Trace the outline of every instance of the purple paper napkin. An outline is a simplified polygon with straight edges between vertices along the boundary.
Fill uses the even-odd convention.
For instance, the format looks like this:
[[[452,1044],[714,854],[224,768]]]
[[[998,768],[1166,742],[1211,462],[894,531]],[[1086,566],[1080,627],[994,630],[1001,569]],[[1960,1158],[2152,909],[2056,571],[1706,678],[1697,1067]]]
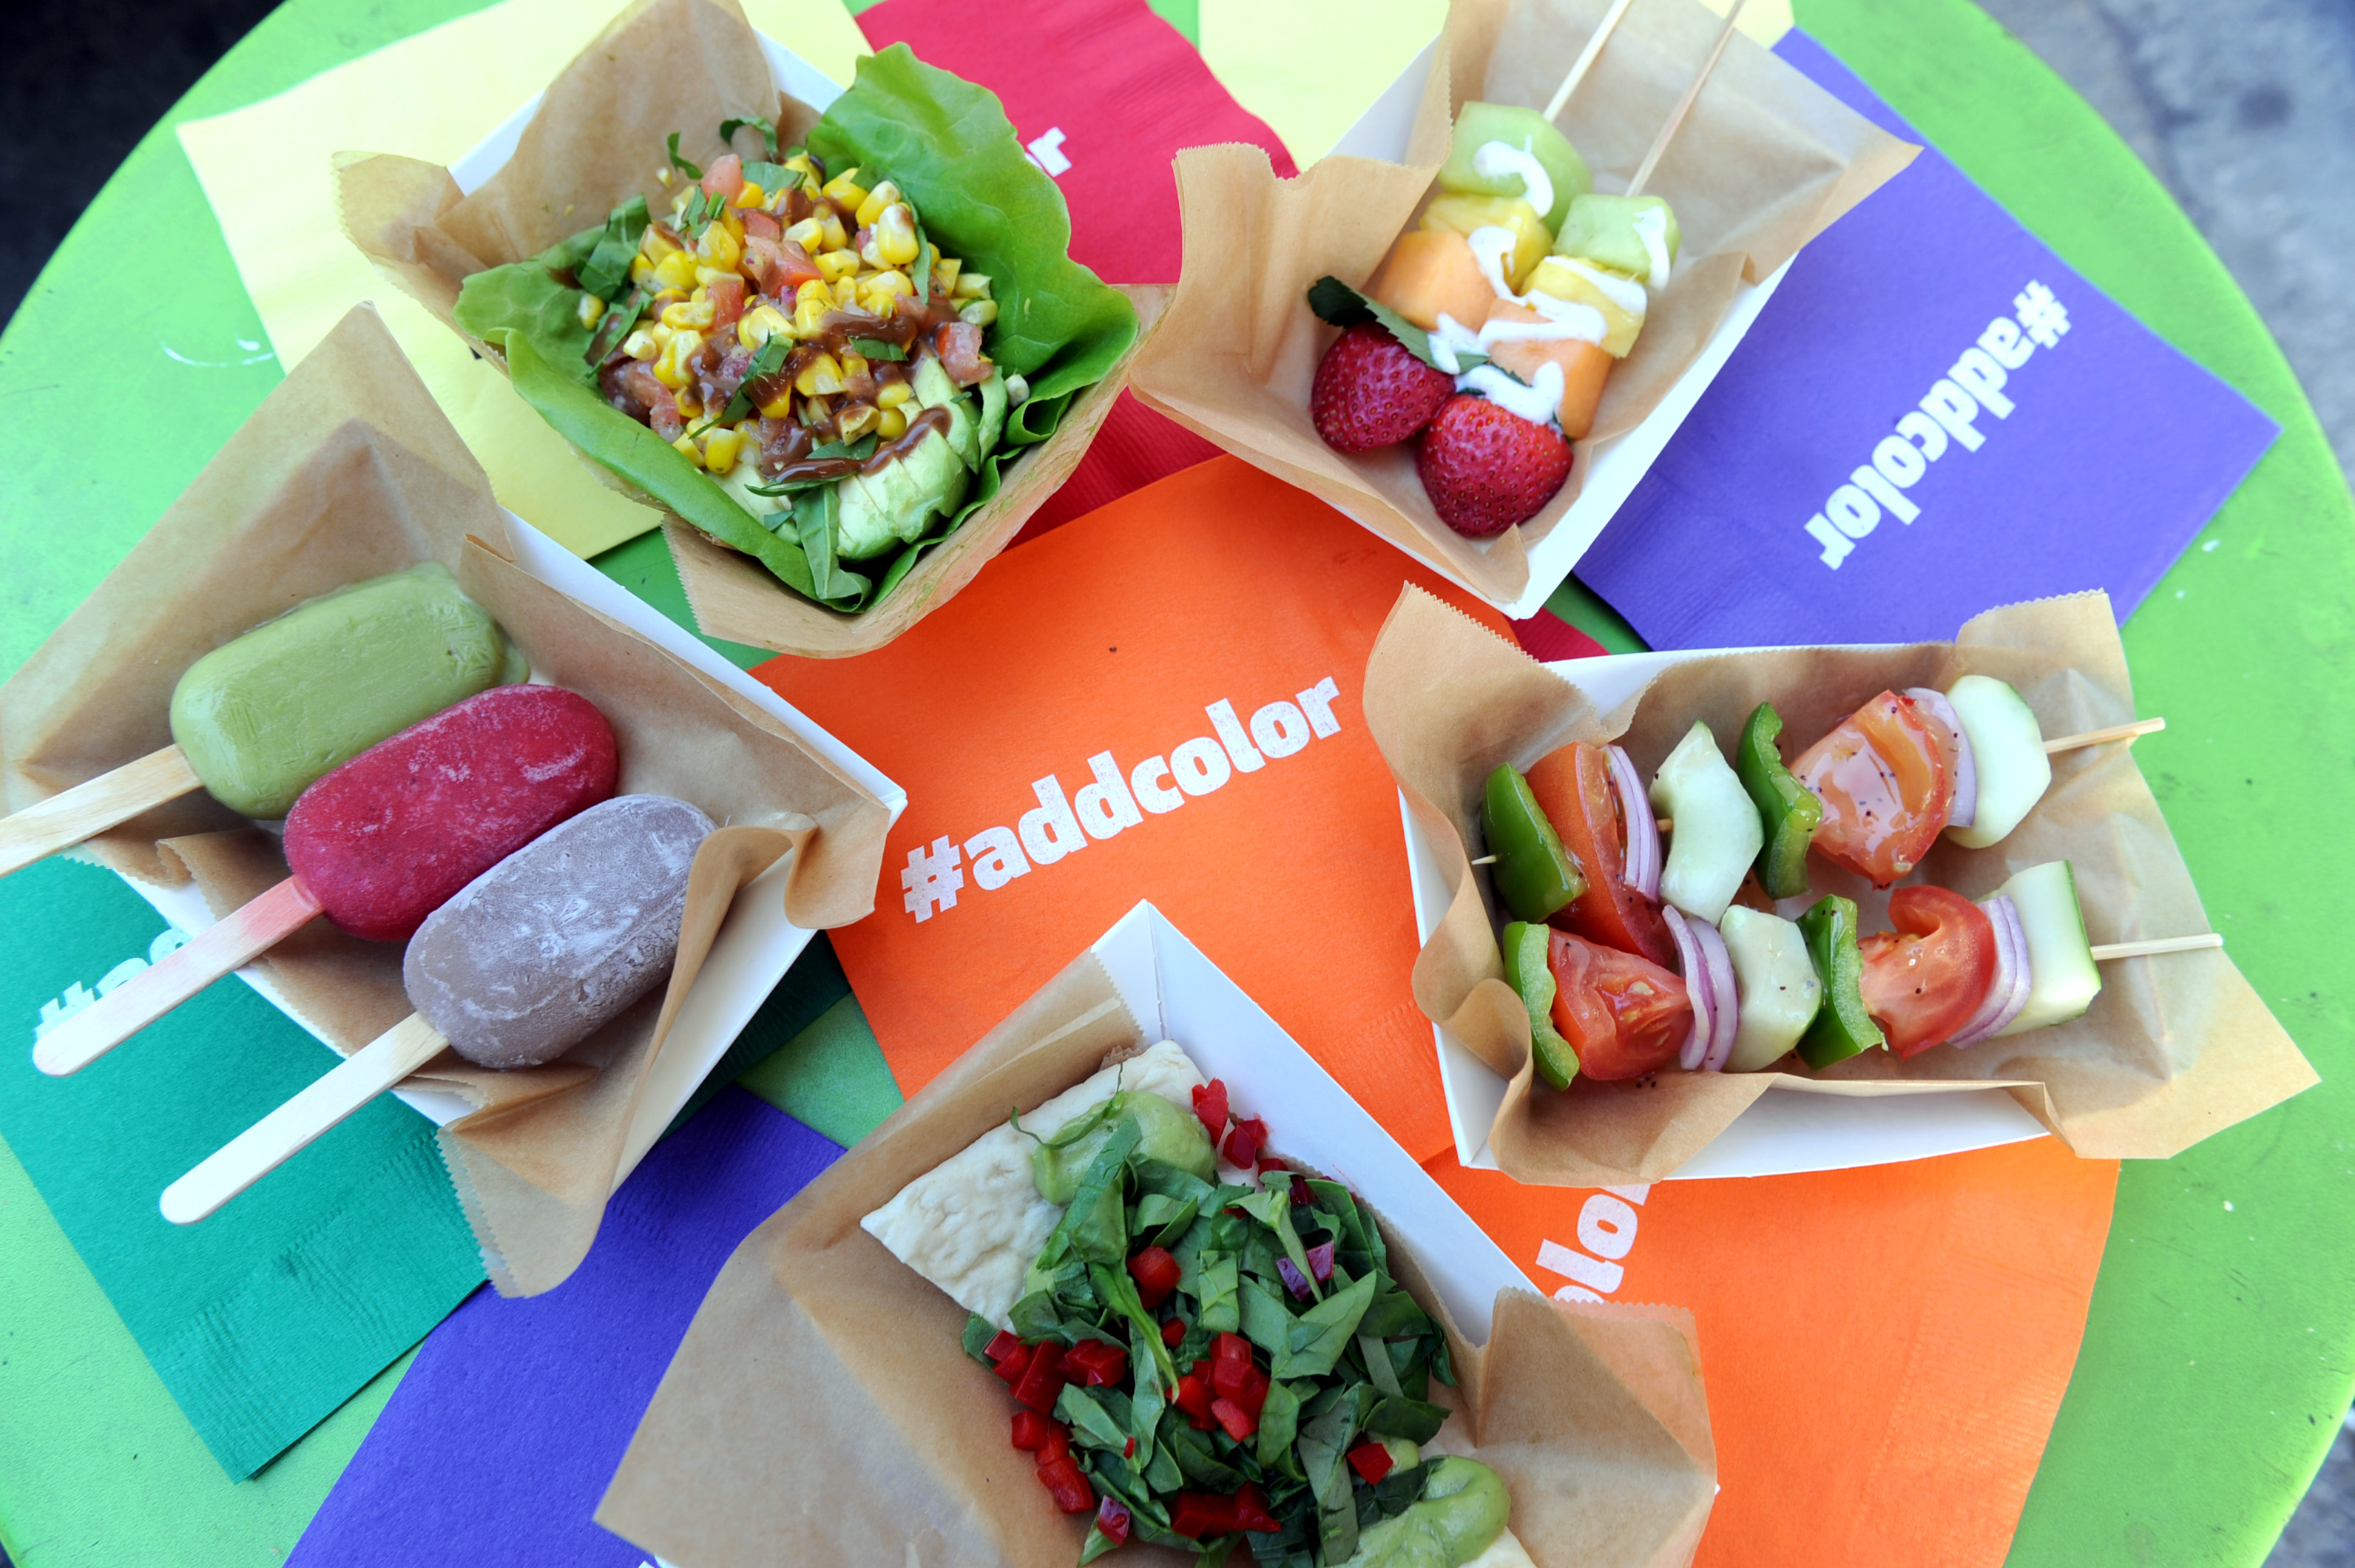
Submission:
[[[2277,427],[2238,393],[2151,333],[2058,259],[1934,148],[1807,245],[1738,349],[1660,458],[1579,565],[1577,573],[1657,649],[1948,638],[1970,616],[1996,605],[2094,588],[2107,590],[2123,619],[2144,597],[2270,444]],[[1817,42],[1794,30],[1776,53],[1861,113],[1909,141],[1922,139]]]
[[[741,1088],[730,1087],[653,1151],[613,1200],[590,1257],[567,1283],[544,1296],[511,1300],[480,1290],[433,1331],[289,1560],[297,1568],[407,1568],[443,1563],[540,1568],[639,1568],[646,1554],[591,1522],[594,1508],[705,1293],[739,1242],[842,1153],[837,1147]]]

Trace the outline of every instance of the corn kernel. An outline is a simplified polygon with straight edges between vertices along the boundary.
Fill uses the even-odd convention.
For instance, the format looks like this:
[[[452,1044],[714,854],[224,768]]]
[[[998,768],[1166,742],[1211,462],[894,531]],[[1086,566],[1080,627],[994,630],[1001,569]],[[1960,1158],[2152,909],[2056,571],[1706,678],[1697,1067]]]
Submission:
[[[723,223],[715,222],[707,227],[698,240],[696,249],[698,254],[714,267],[732,270],[741,259],[742,248],[741,241]]]
[[[659,350],[666,351],[671,342],[677,334],[677,330],[662,323],[658,320],[647,330]]]
[[[679,252],[681,247],[670,234],[659,226],[649,224],[642,235],[639,252],[652,263],[658,263],[668,256]]]
[[[683,290],[692,287],[695,282],[695,259],[685,251],[671,251],[658,261],[654,270],[654,280],[664,288],[676,288]]]
[[[815,218],[806,218],[784,229],[783,239],[812,253],[823,249],[825,229],[822,222]]]
[[[713,428],[706,439],[703,453],[704,465],[715,475],[724,475],[731,470],[738,461],[743,439],[738,429],[723,426]]]
[[[806,178],[814,177],[815,174],[814,166],[805,153],[798,153],[783,161],[783,167],[801,175]]]
[[[758,411],[763,417],[781,420],[790,417],[793,394],[790,385],[785,385],[770,400],[758,406]]]
[[[673,446],[698,467],[703,466],[703,458],[690,437],[684,432],[672,443]]]
[[[658,312],[663,306],[688,299],[688,291],[684,288],[674,287],[659,289],[651,297],[652,306]]]
[[[843,388],[841,367],[832,356],[821,353],[807,365],[794,380],[794,388],[805,397],[824,397],[839,393]]]
[[[875,433],[883,441],[895,440],[905,433],[908,422],[906,415],[900,408],[895,406],[879,410]]]
[[[731,209],[723,211],[720,220],[731,237],[738,244],[740,255],[745,234],[741,214]]]
[[[992,280],[986,275],[963,272],[957,278],[952,293],[952,298],[962,300],[990,298],[992,293]]]
[[[709,300],[698,301],[685,301],[665,306],[660,316],[662,323],[676,329],[702,328],[712,325],[715,318],[714,307]]]
[[[851,237],[838,215],[829,210],[820,220],[822,230],[822,242],[825,249],[832,251],[847,250]]]
[[[659,382],[675,392],[685,385],[685,377],[677,368],[672,357],[666,353],[653,363],[653,373]]]
[[[606,311],[606,302],[595,294],[584,293],[577,308],[577,314],[581,325],[590,328],[594,328]]]
[[[737,331],[740,344],[749,349],[758,349],[771,337],[781,334],[790,337],[793,334],[792,324],[783,312],[773,305],[762,304],[738,319]]]
[[[833,419],[829,399],[824,396],[805,398],[800,411],[801,422],[813,431],[829,429]]]
[[[997,318],[998,307],[995,300],[980,299],[968,302],[959,309],[960,320],[978,326],[986,327],[994,325]]]
[[[953,294],[963,263],[959,259],[935,254],[932,272],[932,288],[935,293]]]
[[[878,266],[900,267],[913,263],[921,252],[912,211],[905,203],[894,203],[881,209],[873,224],[867,259]]]
[[[702,346],[703,340],[700,333],[690,328],[677,331],[654,369],[657,379],[676,391],[687,386],[690,379],[686,367],[693,356]]]
[[[807,336],[817,332],[824,316],[837,307],[833,293],[825,283],[813,280],[802,284],[797,293],[793,325],[797,336]]]
[[[895,411],[912,398],[912,389],[905,381],[894,381],[882,386],[878,393],[876,400],[879,408],[886,411]]]
[[[861,401],[845,402],[837,413],[837,423],[838,439],[845,442],[857,441],[877,428],[880,415],[879,411],[870,404]]]
[[[667,189],[673,184],[672,171],[666,166],[657,171],[657,178],[659,183]]]
[[[874,224],[879,214],[887,207],[901,200],[901,194],[894,182],[886,179],[878,183],[857,206],[856,219],[860,226],[869,226]]]
[[[832,291],[838,308],[849,309],[857,307],[859,297],[858,288],[851,276],[844,275],[834,280]]]
[[[847,387],[858,378],[868,374],[870,370],[869,362],[863,357],[854,352],[847,351],[838,358]]]
[[[856,177],[860,171],[856,165],[846,169],[822,187],[823,194],[845,206],[855,209],[865,201],[868,194],[868,190],[856,183]]]
[[[632,331],[623,345],[623,352],[631,358],[641,361],[651,361],[659,356],[662,347],[645,328]]]
[[[629,275],[633,283],[644,283],[653,276],[654,264],[644,253],[634,256],[630,268]]]
[[[859,264],[858,256],[850,251],[838,249],[819,251],[813,259],[814,263],[827,281],[854,274]]]
[[[675,393],[675,403],[682,418],[691,419],[700,416],[705,411],[701,400],[692,388],[682,388]]]
[[[758,183],[747,180],[741,186],[732,199],[733,205],[740,208],[758,208],[763,206],[768,198],[768,194]]]

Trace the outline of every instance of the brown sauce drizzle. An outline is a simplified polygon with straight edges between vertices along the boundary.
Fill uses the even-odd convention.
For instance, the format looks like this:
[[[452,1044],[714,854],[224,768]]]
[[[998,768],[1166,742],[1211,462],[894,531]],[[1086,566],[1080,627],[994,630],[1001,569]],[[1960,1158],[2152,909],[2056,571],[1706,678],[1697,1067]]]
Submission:
[[[937,431],[945,437],[952,421],[945,406],[924,410],[911,417],[904,433],[890,442],[881,443],[863,464],[856,465],[860,474],[873,474],[909,454],[932,432]]]

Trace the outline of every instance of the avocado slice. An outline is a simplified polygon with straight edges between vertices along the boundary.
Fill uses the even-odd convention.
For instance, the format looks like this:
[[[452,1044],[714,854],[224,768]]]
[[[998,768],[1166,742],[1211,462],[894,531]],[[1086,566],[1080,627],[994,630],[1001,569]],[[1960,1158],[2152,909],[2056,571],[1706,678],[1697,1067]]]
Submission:
[[[993,369],[993,373],[978,386],[981,406],[978,436],[978,452],[985,458],[996,448],[1003,435],[1008,407],[1006,378]]]
[[[917,401],[925,409],[945,405],[959,397],[959,389],[937,358],[928,356],[918,362],[911,383]]]
[[[946,434],[950,445],[967,470],[977,469],[981,456],[978,424],[972,399],[961,396],[943,406],[951,421]]]
[[[837,483],[837,558],[847,560],[868,560],[889,551],[899,542],[895,520],[904,503],[912,497],[900,489],[907,476],[899,475],[897,463],[873,475],[851,475]]]
[[[950,515],[962,501],[970,483],[970,474],[947,436],[934,431],[908,453],[872,474],[854,475],[840,482],[837,555],[846,560],[868,560],[922,538],[934,515]]]

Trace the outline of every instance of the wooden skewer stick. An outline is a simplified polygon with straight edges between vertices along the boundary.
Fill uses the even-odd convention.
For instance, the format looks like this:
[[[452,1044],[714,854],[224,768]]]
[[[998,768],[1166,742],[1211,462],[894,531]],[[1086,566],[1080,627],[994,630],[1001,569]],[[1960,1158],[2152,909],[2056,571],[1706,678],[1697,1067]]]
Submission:
[[[1734,0],[1707,56],[1633,176],[1625,194],[1631,197],[1641,194],[1676,133],[1689,114],[1704,84],[1728,46],[1747,0]]]
[[[1545,109],[1545,118],[1551,123],[1561,113],[1569,100],[1600,54],[1614,31],[1632,4],[1632,0],[1614,0],[1614,4],[1584,47]]]
[[[321,1077],[171,1185],[163,1193],[159,1206],[165,1218],[177,1225],[202,1220],[382,1093],[390,1089],[438,1054],[447,1042],[421,1015],[413,1014]]]
[[[36,1067],[53,1077],[74,1073],[320,914],[321,903],[296,878],[289,877],[90,1006],[54,1025],[38,1039],[33,1053]]]
[[[0,820],[0,877],[203,786],[179,748],[172,744]]]
[[[2167,720],[2162,717],[2154,717],[2099,730],[2048,740],[2043,746],[2048,754],[2072,749],[2101,744],[2117,741],[2130,741],[2139,736],[2164,731]]]
[[[1490,854],[1472,859],[1469,863],[1476,866],[1495,864],[1498,859],[1497,855]]]
[[[2090,950],[2095,962],[2107,962],[2124,959],[2222,948],[2225,939],[2219,933],[2211,933],[2192,936],[2148,940],[2097,945]]]

